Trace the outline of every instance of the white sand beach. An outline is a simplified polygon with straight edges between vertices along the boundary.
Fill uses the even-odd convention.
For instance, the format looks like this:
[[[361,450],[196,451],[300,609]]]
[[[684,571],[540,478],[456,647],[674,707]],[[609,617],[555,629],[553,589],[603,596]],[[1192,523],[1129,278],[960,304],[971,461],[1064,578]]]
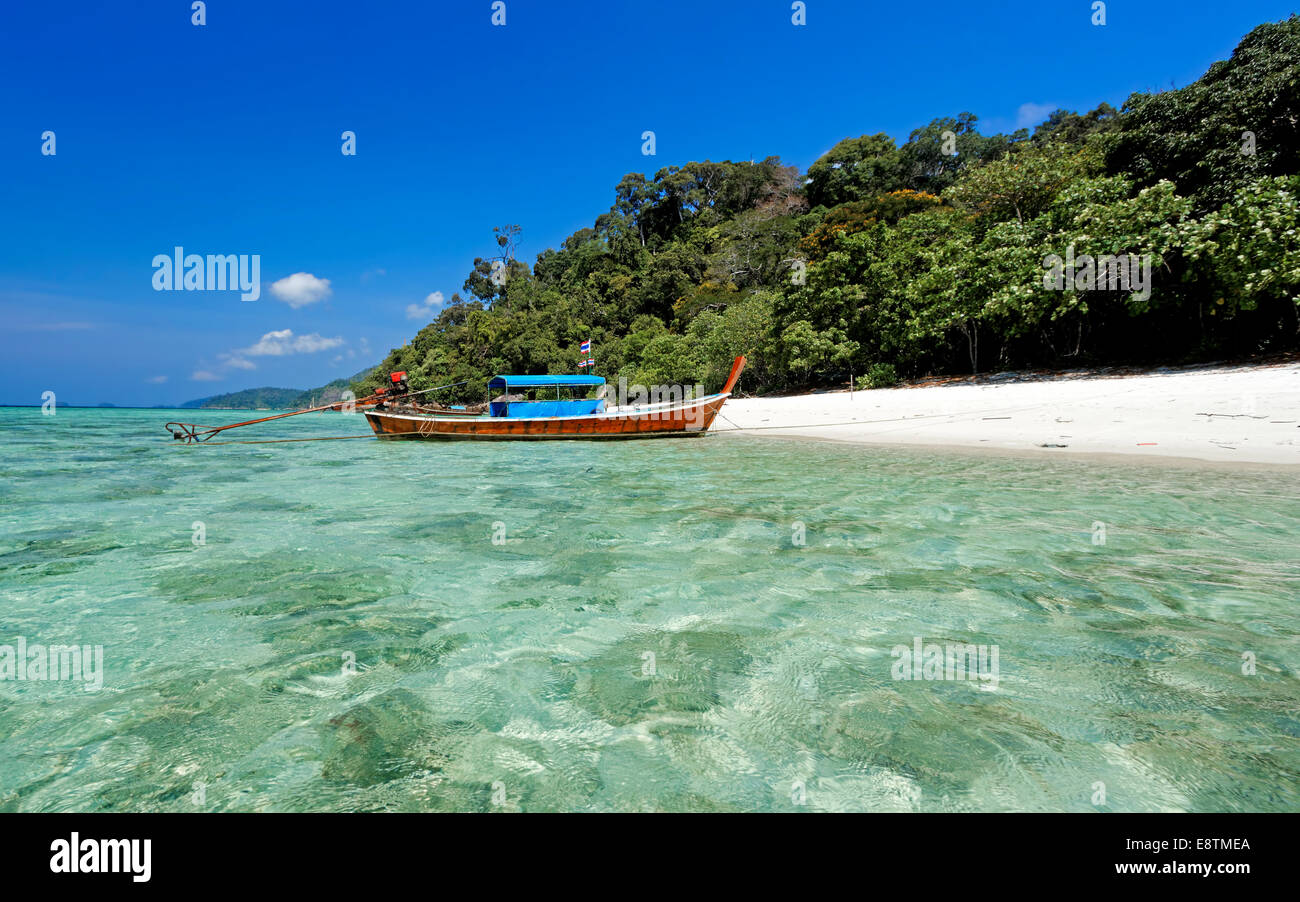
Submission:
[[[1050,374],[1008,373],[973,381],[943,381],[851,393],[847,390],[772,398],[734,398],[727,403],[713,430],[739,429],[746,434],[801,437],[878,444],[902,444],[1007,450],[1038,454],[1120,454],[1140,458],[1184,458],[1204,461],[1300,465],[1300,361],[1246,366],[1231,365],[1159,370],[1136,374],[1084,372]]]

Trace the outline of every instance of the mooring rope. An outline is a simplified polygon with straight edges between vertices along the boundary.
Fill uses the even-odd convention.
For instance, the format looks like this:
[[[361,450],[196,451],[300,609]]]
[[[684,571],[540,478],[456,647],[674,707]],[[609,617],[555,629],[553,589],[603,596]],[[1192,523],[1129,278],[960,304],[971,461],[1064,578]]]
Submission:
[[[351,404],[369,403],[382,396],[377,393],[361,399],[332,402],[320,406],[302,409],[232,424],[210,427],[199,424],[174,421],[167,423],[165,427],[171,433],[174,440],[183,440],[188,444],[230,444],[254,442],[213,442],[209,441],[213,435],[228,430],[304,414],[336,409]],[[414,392],[407,392],[390,398],[383,395],[382,400],[402,400],[440,390],[467,384],[471,380],[464,380],[460,382],[442,385]],[[171,429],[179,426],[179,431]]]
[[[259,444],[339,440],[376,438],[374,435],[352,435],[344,436],[281,439],[273,440],[234,440],[199,442],[185,442],[185,447],[196,445],[210,445]]]

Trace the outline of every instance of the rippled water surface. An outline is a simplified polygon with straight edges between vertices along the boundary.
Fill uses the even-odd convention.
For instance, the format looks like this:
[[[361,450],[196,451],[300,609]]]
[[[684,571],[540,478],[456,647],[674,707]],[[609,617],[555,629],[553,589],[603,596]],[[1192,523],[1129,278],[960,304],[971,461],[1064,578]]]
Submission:
[[[1300,583],[1300,475],[1283,471],[1020,459],[731,436],[624,443],[419,444],[354,441],[184,447],[166,440],[167,411],[0,409],[0,642],[103,645],[104,688],[90,692],[77,682],[0,680],[0,810],[1094,810],[1300,810],[1300,695],[1296,676]],[[915,641],[997,646],[998,681],[896,680],[896,649]],[[359,417],[311,415],[230,435],[252,439],[366,432]],[[244,418],[222,412],[193,415],[211,423]]]

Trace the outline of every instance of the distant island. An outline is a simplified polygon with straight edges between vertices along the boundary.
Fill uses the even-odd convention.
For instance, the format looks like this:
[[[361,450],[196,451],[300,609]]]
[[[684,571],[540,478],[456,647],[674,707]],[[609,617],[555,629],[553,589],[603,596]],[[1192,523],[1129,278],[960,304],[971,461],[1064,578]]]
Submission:
[[[185,409],[294,409],[320,406],[343,400],[343,394],[354,383],[367,378],[375,367],[369,367],[350,377],[334,380],[321,387],[306,390],[293,388],[259,387],[192,400],[179,405]]]

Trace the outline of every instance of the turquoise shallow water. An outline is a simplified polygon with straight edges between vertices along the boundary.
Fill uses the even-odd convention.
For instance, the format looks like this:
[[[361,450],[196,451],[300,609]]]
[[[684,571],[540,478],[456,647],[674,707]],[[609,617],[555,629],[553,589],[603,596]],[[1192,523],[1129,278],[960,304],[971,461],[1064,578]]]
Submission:
[[[161,428],[168,411],[0,409],[0,641],[103,645],[104,688],[89,693],[77,682],[0,680],[0,811],[166,810],[1265,810],[1300,810],[1300,688],[1297,683],[1300,473],[1024,459],[728,436],[628,443],[433,444],[354,441],[188,448],[171,444]],[[997,646],[998,682],[895,679],[893,650],[914,641]],[[244,431],[249,439],[365,433],[360,418],[317,414]],[[218,412],[194,418],[226,423],[242,415]],[[1105,544],[1094,544],[1094,522],[1105,523]]]

